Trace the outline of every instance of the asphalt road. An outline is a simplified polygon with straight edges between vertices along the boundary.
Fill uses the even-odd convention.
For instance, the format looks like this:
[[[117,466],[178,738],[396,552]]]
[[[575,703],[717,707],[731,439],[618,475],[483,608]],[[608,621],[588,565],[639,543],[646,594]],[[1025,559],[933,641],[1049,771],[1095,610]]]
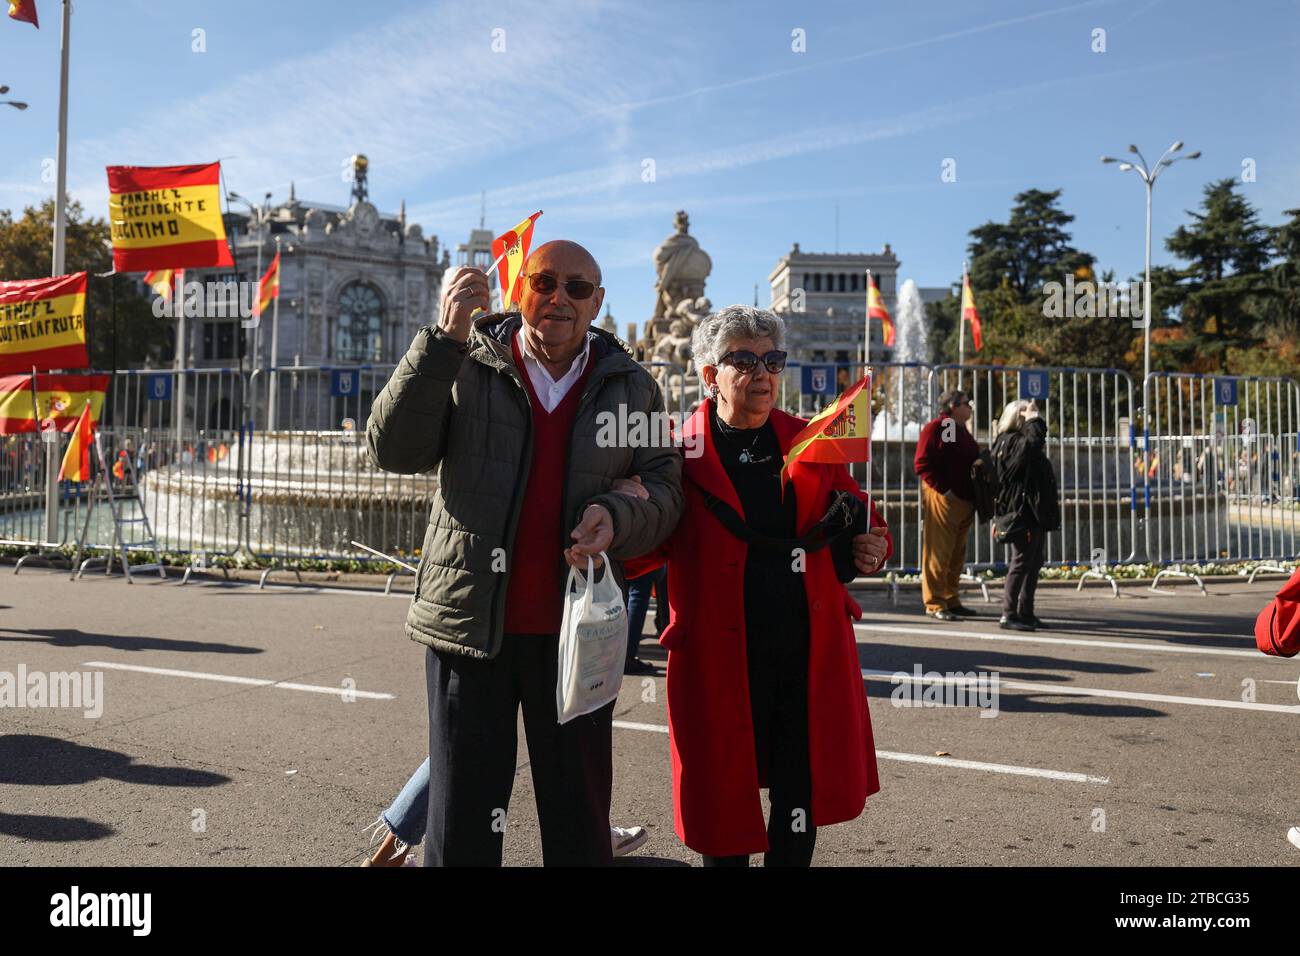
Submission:
[[[1118,600],[1096,583],[1079,596],[1072,589],[1040,588],[1039,613],[1053,628],[1027,636],[997,630],[995,608],[967,594],[980,619],[945,625],[922,616],[917,591],[903,591],[895,608],[882,590],[867,593],[858,636],[883,784],[859,820],[820,831],[815,864],[1098,865],[1296,865],[1300,852],[1285,840],[1287,827],[1300,823],[1298,663],[1258,655],[1251,636],[1253,618],[1281,581],[1209,583],[1209,598],[1180,582],[1173,596],[1126,587]],[[102,715],[52,707],[0,709],[0,865],[357,865],[365,853],[364,827],[374,820],[425,756],[427,722],[422,649],[401,633],[408,598],[354,590],[146,580],[134,584],[94,574],[75,583],[56,570],[6,568],[0,575],[0,672],[102,672]],[[624,865],[699,864],[673,833],[662,670],[656,679],[626,679],[616,711],[614,822],[647,826],[651,841]],[[996,707],[898,706],[897,695],[923,686],[891,678],[920,672],[996,674]],[[538,864],[542,859],[521,724],[519,768],[504,841],[507,865]],[[647,639],[642,655],[662,665],[664,653]]]

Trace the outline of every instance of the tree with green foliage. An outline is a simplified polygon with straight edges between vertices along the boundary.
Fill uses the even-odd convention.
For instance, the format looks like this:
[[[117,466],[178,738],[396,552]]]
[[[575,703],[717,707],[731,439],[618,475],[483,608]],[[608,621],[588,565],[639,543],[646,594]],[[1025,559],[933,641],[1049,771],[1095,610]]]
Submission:
[[[172,320],[154,316],[150,300],[140,292],[137,284],[124,276],[98,277],[112,268],[109,225],[105,219],[86,217],[80,204],[71,200],[67,207],[65,269],[70,274],[85,270],[89,273],[86,308],[87,340],[91,368],[111,369],[114,356],[114,336],[112,302],[112,282],[117,282],[117,364],[121,369],[142,363],[147,356],[157,363],[167,355],[174,333]],[[54,200],[49,198],[38,207],[28,207],[17,220],[9,210],[0,210],[0,280],[10,280],[49,277],[53,250]]]
[[[1161,365],[1196,371],[1230,372],[1230,353],[1239,356],[1262,343],[1267,331],[1262,322],[1277,291],[1270,283],[1269,268],[1277,233],[1260,223],[1256,209],[1238,192],[1236,180],[1229,178],[1207,184],[1200,211],[1187,211],[1193,222],[1178,228],[1166,241],[1166,249],[1188,265],[1153,269],[1153,309],[1158,324],[1163,324],[1166,311],[1178,313],[1178,334],[1170,334],[1165,343],[1168,360]]]

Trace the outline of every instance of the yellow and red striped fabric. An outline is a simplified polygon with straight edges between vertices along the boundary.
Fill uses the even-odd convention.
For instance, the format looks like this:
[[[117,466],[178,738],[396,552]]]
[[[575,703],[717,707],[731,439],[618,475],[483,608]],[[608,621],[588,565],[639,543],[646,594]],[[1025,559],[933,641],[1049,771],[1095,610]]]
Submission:
[[[982,349],[982,331],[979,317],[969,280],[969,275],[964,273],[961,306],[962,319],[970,321],[974,346],[977,352]]]
[[[109,186],[109,215],[116,272],[135,272],[180,268],[233,266],[222,217],[219,163],[162,167],[107,166]]]
[[[503,252],[507,252],[498,265],[499,280],[502,297],[502,308],[508,310],[519,301],[522,291],[519,278],[528,255],[534,223],[543,212],[539,210],[507,232],[493,240],[492,251],[494,259],[501,257]]]
[[[880,319],[883,324],[883,338],[885,346],[893,346],[895,341],[895,331],[892,319],[885,305],[876,281],[874,277],[869,277],[867,301],[868,318]]]
[[[280,255],[278,251],[266,272],[259,280],[258,297],[254,310],[254,316],[261,316],[270,306],[273,300],[278,298],[280,289]]]
[[[90,477],[90,449],[93,438],[93,423],[91,417],[91,405],[87,401],[72,431],[72,437],[63,459],[58,476],[58,480],[68,480],[76,482],[87,482]]]
[[[109,379],[107,374],[36,374],[36,412],[41,423],[52,421],[56,430],[69,433],[76,425],[79,411],[89,400],[93,422],[99,420]],[[33,409],[32,375],[9,375],[0,377],[0,435],[39,431]]]
[[[39,29],[39,25],[35,0],[9,0],[8,17],[17,21],[28,22]]]
[[[172,299],[173,281],[177,271],[173,269],[159,269],[147,272],[143,280],[145,284],[152,288],[156,295],[168,300]]]
[[[787,481],[790,467],[797,461],[834,464],[870,461],[870,417],[871,375],[869,371],[865,376],[843,393],[835,402],[813,418],[795,438],[785,459],[781,474],[782,484]]]
[[[0,374],[31,370],[34,364],[39,371],[63,368],[85,368],[89,363],[86,349],[85,316],[87,272],[71,275],[40,279],[0,282]]]

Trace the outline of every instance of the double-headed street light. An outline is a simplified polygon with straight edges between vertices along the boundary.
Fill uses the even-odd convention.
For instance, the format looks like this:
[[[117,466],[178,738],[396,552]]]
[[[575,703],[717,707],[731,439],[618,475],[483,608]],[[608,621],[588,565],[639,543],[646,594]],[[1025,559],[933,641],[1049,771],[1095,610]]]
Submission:
[[[1200,151],[1181,156],[1174,155],[1182,149],[1184,144],[1180,139],[1169,147],[1154,166],[1150,166],[1136,145],[1129,145],[1128,151],[1138,157],[1138,162],[1123,162],[1112,157],[1101,156],[1102,163],[1118,163],[1121,171],[1135,171],[1143,180],[1146,190],[1145,270],[1143,315],[1144,327],[1144,384],[1151,371],[1151,245],[1152,223],[1152,193],[1155,181],[1164,169],[1181,159],[1196,159],[1200,157]]]
[[[27,109],[29,105],[25,102],[8,100],[0,100],[0,105],[8,105],[20,111]],[[6,85],[0,85],[0,96],[9,92],[9,87]]]

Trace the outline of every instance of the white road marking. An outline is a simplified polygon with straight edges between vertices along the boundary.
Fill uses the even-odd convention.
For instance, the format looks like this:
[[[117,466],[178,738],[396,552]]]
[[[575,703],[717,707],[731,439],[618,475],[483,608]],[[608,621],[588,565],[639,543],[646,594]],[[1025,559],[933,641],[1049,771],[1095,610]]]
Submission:
[[[1039,696],[1060,696],[1064,695],[1085,696],[1175,704],[1261,711],[1277,713],[1300,714],[1300,705],[1267,704],[1230,700],[1137,692],[1085,687],[1046,682],[1028,682],[1003,679],[999,677],[995,687],[1030,691]],[[901,671],[895,672],[871,669],[861,669],[862,676],[866,679],[888,678],[892,681],[897,674],[900,681],[915,682],[914,674]],[[965,678],[946,678],[941,675],[935,683],[968,683]],[[928,682],[932,679],[923,677],[921,682]]]
[[[903,625],[879,625],[854,623],[855,630],[924,636],[957,637],[981,640],[1075,646],[1230,657],[1247,657],[1259,660],[1271,659],[1256,650],[1221,648],[1210,648],[1159,643],[1112,641],[1092,639],[1031,636],[1019,632],[992,633],[941,628],[915,627]]]
[[[959,759],[955,758],[877,750],[876,755],[878,759],[934,765],[958,769],[964,769],[1036,777],[1062,781],[1103,785],[1111,783],[1109,778],[1071,772]],[[669,728],[664,725],[615,720],[612,726],[624,729],[668,733]]]
[[[92,661],[83,663],[82,667],[93,667],[203,680],[317,693],[339,696],[350,695],[358,698],[382,700],[395,699],[393,694],[297,683],[184,670],[108,662]]]

